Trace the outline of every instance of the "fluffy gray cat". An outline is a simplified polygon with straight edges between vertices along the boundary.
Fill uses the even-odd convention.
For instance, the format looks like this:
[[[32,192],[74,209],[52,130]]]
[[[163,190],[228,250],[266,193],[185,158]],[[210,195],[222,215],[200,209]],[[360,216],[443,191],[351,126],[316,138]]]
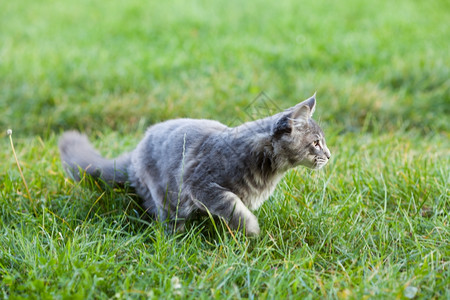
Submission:
[[[110,184],[122,184],[129,183],[143,200],[143,208],[154,218],[167,222],[171,228],[183,230],[185,221],[195,213],[205,214],[209,213],[224,219],[232,229],[242,230],[248,235],[258,235],[260,230],[257,218],[251,211],[256,209],[272,194],[276,185],[288,169],[301,165],[314,169],[319,169],[327,163],[331,154],[326,145],[323,131],[311,118],[315,109],[316,101],[314,96],[278,114],[230,128],[216,121],[206,120],[182,119],[171,120],[151,126],[147,131],[144,138],[133,151],[114,159],[103,158],[91,145],[85,135],[72,131],[64,133],[59,144],[61,156],[65,170],[76,180],[80,180],[80,169],[93,177],[98,178]]]

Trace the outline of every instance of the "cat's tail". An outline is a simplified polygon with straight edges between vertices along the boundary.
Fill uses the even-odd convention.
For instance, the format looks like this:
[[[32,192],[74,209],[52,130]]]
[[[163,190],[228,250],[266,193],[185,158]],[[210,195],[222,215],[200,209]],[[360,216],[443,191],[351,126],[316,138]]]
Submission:
[[[68,131],[63,134],[59,142],[59,148],[63,166],[67,173],[76,180],[80,180],[80,179],[84,172],[97,179],[99,179],[109,184],[125,184],[128,180],[127,169],[131,161],[131,154],[129,153],[124,154],[114,159],[106,159],[99,154],[90,143],[86,136],[74,131]]]

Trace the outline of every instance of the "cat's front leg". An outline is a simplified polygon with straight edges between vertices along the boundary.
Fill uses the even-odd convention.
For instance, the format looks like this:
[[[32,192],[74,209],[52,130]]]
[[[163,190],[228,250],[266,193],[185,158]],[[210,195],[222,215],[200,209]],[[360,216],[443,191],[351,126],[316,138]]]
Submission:
[[[230,191],[223,191],[223,190],[212,192],[211,190],[206,193],[200,193],[200,194],[196,202],[199,208],[204,211],[208,210],[212,214],[220,217],[224,219],[232,229],[244,231],[247,236],[257,236],[260,232],[260,228],[256,216],[247,208],[239,197]]]
[[[260,234],[260,229],[258,221],[256,217],[243,203],[240,199],[236,197],[236,198],[231,205],[234,207],[231,218],[229,216],[228,223],[232,229],[240,229],[245,228],[245,234],[248,236],[256,236]],[[224,219],[228,215],[225,213]]]

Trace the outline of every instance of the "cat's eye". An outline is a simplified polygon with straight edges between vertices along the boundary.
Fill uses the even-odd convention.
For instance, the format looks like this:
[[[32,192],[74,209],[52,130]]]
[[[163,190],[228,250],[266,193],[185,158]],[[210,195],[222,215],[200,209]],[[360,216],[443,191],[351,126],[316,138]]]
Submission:
[[[317,141],[313,141],[315,142],[313,143],[316,148],[321,148],[320,143],[320,141],[319,140],[315,140]]]

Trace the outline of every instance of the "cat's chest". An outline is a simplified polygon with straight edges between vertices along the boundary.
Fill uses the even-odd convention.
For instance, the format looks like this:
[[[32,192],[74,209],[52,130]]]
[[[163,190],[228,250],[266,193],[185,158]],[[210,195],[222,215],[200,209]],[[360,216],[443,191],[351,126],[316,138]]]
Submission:
[[[268,181],[262,188],[249,188],[249,192],[243,200],[247,207],[251,210],[255,210],[257,209],[271,196],[275,189],[282,176],[278,176],[272,180]]]

